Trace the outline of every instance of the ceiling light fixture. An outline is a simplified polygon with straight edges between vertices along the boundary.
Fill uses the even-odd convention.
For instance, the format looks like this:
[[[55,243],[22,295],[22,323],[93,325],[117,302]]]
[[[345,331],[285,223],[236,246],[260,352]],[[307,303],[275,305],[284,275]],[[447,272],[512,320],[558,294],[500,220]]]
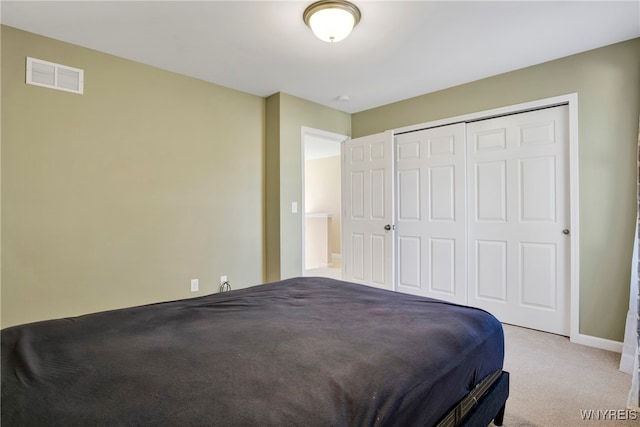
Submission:
[[[344,0],[322,0],[314,3],[307,7],[303,14],[303,20],[312,30],[315,35],[320,39],[326,42],[336,42],[342,40],[347,37],[355,26],[360,21],[361,15],[360,10],[353,4]]]

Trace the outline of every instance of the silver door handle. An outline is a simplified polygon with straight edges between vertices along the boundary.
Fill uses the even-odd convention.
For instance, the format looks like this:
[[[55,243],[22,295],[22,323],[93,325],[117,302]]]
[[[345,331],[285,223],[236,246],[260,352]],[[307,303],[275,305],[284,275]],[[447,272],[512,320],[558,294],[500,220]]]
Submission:
[[[563,234],[568,235],[570,234],[570,230],[569,229],[565,229],[561,232],[563,232]]]

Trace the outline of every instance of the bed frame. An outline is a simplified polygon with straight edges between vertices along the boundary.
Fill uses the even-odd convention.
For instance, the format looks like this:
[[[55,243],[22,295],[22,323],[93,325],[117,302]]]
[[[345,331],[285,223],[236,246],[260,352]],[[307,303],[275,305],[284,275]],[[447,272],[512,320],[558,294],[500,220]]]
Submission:
[[[489,376],[481,382],[438,423],[437,427],[482,427],[487,426],[493,421],[494,425],[498,426],[502,426],[506,403],[509,393],[509,373],[504,371],[497,371]]]

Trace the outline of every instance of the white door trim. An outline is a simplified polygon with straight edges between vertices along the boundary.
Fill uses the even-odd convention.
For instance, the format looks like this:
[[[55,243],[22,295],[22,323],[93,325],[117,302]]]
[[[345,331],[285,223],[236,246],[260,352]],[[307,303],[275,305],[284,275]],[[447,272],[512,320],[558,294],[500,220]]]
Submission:
[[[304,126],[301,126],[301,197],[298,212],[301,218],[301,275],[304,275],[305,269],[305,214],[306,210],[305,203],[305,141],[307,137],[312,136],[318,137],[338,143],[342,144],[345,141],[349,139],[349,136],[344,135],[322,130]],[[340,152],[343,151],[341,147]]]
[[[461,122],[470,122],[495,117],[513,114],[561,105],[568,105],[569,111],[569,184],[570,194],[569,198],[570,236],[570,341],[593,346],[595,342],[579,332],[580,283],[579,276],[580,267],[579,244],[579,196],[578,145],[578,93],[569,94],[472,113],[423,123],[404,127],[392,130],[395,135],[434,127],[448,125]]]

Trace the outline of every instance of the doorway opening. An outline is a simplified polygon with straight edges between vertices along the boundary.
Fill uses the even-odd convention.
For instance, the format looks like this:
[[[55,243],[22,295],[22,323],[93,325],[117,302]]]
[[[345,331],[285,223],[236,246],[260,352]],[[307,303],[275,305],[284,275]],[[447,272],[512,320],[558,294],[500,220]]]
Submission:
[[[341,144],[349,137],[320,130],[303,127],[302,132],[303,173],[302,180],[303,184],[302,207],[303,218],[302,223],[302,268],[303,276],[311,276],[328,277],[338,279],[342,278],[342,247],[341,238],[342,234],[341,195]]]

